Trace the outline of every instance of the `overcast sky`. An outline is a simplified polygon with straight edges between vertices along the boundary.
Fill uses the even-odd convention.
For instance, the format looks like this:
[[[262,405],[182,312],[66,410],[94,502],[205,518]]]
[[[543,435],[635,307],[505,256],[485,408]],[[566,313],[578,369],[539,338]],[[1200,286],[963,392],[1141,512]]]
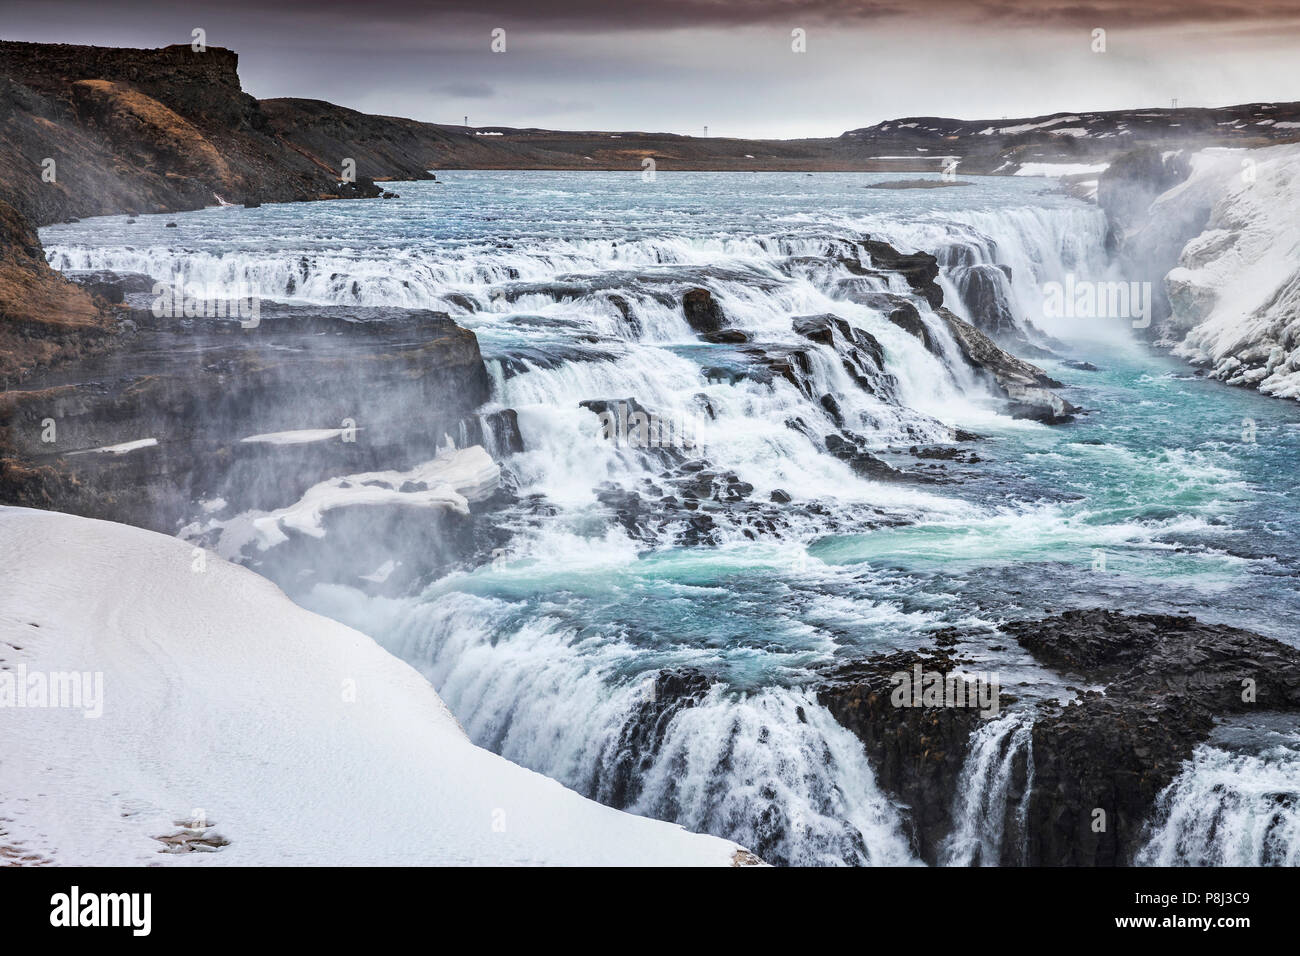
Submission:
[[[669,131],[757,137],[826,136],[907,114],[997,119],[1072,110],[1170,105],[1207,106],[1266,100],[1300,100],[1300,0],[890,0],[883,2],[760,0],[476,0],[472,2],[355,0],[217,0],[180,5],[140,0],[1,0],[0,35],[6,39],[148,47],[188,41],[195,26],[205,29],[208,43],[237,50],[244,88],[258,97],[295,96],[323,99],[362,110],[457,124],[468,113],[471,125],[543,126],[552,128]],[[806,31],[806,53],[792,51],[792,30]],[[505,53],[492,53],[492,30],[505,30]],[[1095,29],[1105,29],[1105,53],[1093,53]]]

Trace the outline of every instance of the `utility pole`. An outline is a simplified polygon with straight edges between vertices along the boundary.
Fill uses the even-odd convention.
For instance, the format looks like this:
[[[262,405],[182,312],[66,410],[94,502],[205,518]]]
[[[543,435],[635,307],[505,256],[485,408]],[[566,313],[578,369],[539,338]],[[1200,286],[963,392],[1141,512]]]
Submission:
[[[704,137],[708,137],[708,127],[706,124],[703,128],[703,133]]]
[[[1171,102],[1172,103],[1172,107],[1173,109],[1177,109],[1178,105],[1178,100],[1177,98],[1173,98]]]

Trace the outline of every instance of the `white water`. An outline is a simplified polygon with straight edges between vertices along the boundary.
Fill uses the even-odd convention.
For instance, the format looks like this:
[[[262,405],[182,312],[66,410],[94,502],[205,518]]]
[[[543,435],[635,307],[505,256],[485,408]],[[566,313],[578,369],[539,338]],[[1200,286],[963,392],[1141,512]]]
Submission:
[[[368,632],[428,676],[476,742],[591,795],[609,799],[626,763],[619,736],[644,708],[646,688],[662,670],[691,670],[709,677],[709,691],[667,717],[627,799],[629,809],[734,838],[777,862],[886,863],[910,860],[901,811],[880,791],[860,744],[800,688],[841,657],[921,643],[942,623],[992,627],[995,616],[1082,589],[1074,571],[1101,546],[1161,566],[1129,585],[1143,602],[1186,581],[1234,587],[1229,558],[1186,556],[1183,546],[1235,519],[1249,484],[1222,450],[1153,449],[1153,431],[1167,432],[1181,398],[1148,381],[1131,409],[1122,389],[1100,417],[1106,444],[1062,445],[1044,426],[1008,419],[923,302],[915,302],[942,355],[934,356],[872,305],[850,299],[911,292],[897,276],[858,275],[869,263],[851,242],[864,234],[976,264],[1009,266],[1008,309],[1042,326],[1040,285],[1072,271],[1099,275],[1104,224],[1100,212],[1017,180],[910,196],[857,189],[852,177],[668,177],[648,192],[633,176],[462,174],[453,185],[403,184],[400,202],[272,207],[52,227],[42,233],[53,264],[64,269],[104,268],[248,289],[269,299],[298,303],[443,309],[477,333],[494,385],[493,404],[516,409],[526,450],[502,463],[539,507],[508,512],[501,520],[513,534],[503,562],[450,576],[400,601],[365,596],[359,588],[321,587],[296,599]],[[780,531],[750,542],[744,517],[716,513],[718,548],[680,547],[675,523],[648,542],[632,538],[597,501],[600,486],[657,479],[664,465],[652,456],[597,440],[599,419],[579,401],[629,398],[691,427],[711,468],[734,471],[763,503],[778,487],[794,497]],[[840,428],[817,398],[826,393],[839,402],[845,426],[875,447],[949,441],[955,425],[991,436],[995,453],[1027,446],[1021,465],[1047,487],[1088,496],[1088,505],[1069,509],[1012,473],[986,493],[862,480],[817,440]],[[944,861],[994,863],[1002,853],[1010,772],[1027,745],[1029,726],[1010,714],[976,733]],[[777,375],[769,383],[707,372],[753,365],[731,347],[702,344],[685,322],[679,297],[691,286],[708,287],[730,319],[767,347],[800,347],[810,355],[805,392]],[[887,372],[872,395],[851,381],[836,351],[796,335],[791,317],[831,312],[880,341]],[[980,571],[1016,572],[1028,578],[1013,599],[981,582]],[[1131,430],[1141,430],[1140,454],[1122,445]],[[965,312],[945,275],[946,305]],[[636,322],[626,323],[613,295],[627,302]],[[1204,435],[1216,425],[1197,421],[1188,430]]]
[[[984,723],[971,735],[970,748],[962,770],[953,809],[953,830],[944,842],[940,857],[946,865],[971,866],[997,866],[1000,862],[1006,824],[1009,792],[1018,761],[1027,768],[1027,783],[1015,811],[1017,821],[1021,822],[1033,789],[1032,716],[1024,712],[1007,714]]]
[[[1233,752],[1208,743],[1199,746],[1179,777],[1159,796],[1147,843],[1136,853],[1136,864],[1155,866],[1300,866],[1300,753],[1293,746],[1278,746],[1257,754]]]

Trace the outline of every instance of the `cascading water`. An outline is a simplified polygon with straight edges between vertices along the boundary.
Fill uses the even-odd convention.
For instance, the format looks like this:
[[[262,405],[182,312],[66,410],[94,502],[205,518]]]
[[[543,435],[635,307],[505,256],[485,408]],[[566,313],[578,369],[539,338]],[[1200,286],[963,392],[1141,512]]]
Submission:
[[[1009,809],[1019,832],[1012,837],[1023,834],[1023,812],[1032,789],[1033,769],[1032,740],[1032,717],[1024,713],[1012,713],[986,722],[971,735],[970,749],[961,773],[953,812],[954,826],[942,849],[942,860],[947,865],[997,866],[1003,860]],[[1010,808],[1009,799],[1017,773],[1023,775],[1020,798]]]
[[[1300,866],[1300,739],[1288,734],[1281,743],[1274,739],[1257,752],[1246,752],[1212,741],[1199,746],[1179,777],[1160,794],[1148,828],[1148,838],[1135,857],[1136,864],[1158,866]]]
[[[860,190],[881,175],[661,174],[654,184],[624,174],[454,173],[445,184],[403,183],[400,201],[290,205],[52,226],[42,232],[51,262],[63,270],[106,269],[188,280],[300,304],[440,309],[477,334],[493,389],[491,409],[514,408],[525,449],[502,460],[517,498],[486,517],[507,541],[492,562],[456,571],[403,596],[375,597],[361,580],[294,591],[295,600],[360,628],[427,675],[475,741],[612,805],[735,838],[774,862],[863,864],[911,861],[906,815],[882,790],[859,740],[834,721],[810,689],[827,667],[857,656],[922,646],[943,626],[992,635],[983,651],[1025,695],[1058,693],[1054,680],[996,640],[998,621],[1086,595],[1109,606],[1207,611],[1272,634],[1283,619],[1275,576],[1300,566],[1286,498],[1254,494],[1286,471],[1264,439],[1300,426],[1300,418],[1244,393],[1187,401],[1204,383],[1123,351],[1094,355],[1105,370],[1090,378],[1049,359],[1043,364],[1097,414],[1062,431],[1010,418],[934,312],[897,273],[874,268],[858,243],[865,236],[938,255],[946,306],[965,314],[957,267],[998,269],[997,304],[1018,321],[1041,322],[1041,282],[1104,269],[1102,213],[1023,179],[995,178],[961,190]],[[1011,713],[976,732],[944,861],[965,864],[1005,858],[1007,799],[1027,755],[1028,723]],[[981,434],[981,466],[907,483],[873,481],[833,452],[828,436],[846,436],[872,450],[951,442],[960,428]],[[607,441],[595,403],[633,403],[690,433],[690,444],[648,450]],[[794,319],[830,314],[880,346],[880,368],[847,367],[844,331],[828,346],[796,331]],[[748,342],[704,342],[685,320],[682,294],[703,287]],[[1244,460],[1227,442],[1245,414],[1260,427],[1259,456]],[[912,304],[931,347],[888,317],[902,300]],[[338,427],[303,409],[303,428]],[[1095,573],[1097,551],[1110,555],[1110,574]]]

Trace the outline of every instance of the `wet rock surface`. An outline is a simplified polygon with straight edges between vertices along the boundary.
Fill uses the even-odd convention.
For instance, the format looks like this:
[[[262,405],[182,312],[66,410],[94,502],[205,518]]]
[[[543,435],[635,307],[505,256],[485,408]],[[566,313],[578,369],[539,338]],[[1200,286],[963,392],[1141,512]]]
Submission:
[[[123,334],[118,349],[33,376],[22,388],[0,393],[0,424],[22,469],[9,471],[10,481],[24,483],[22,502],[45,500],[60,510],[126,522],[171,534],[194,515],[196,501],[224,501],[227,513],[288,505],[315,483],[340,475],[410,467],[435,457],[441,448],[481,445],[500,457],[522,447],[517,422],[509,409],[478,413],[491,390],[475,336],[442,314],[389,309],[265,307],[255,328],[234,319],[159,319],[144,310],[131,313],[135,331]]]
[[[1085,692],[1067,706],[1047,709],[1036,721],[1033,732],[1035,765],[1027,812],[1027,863],[1049,865],[1122,865],[1131,862],[1156,795],[1174,778],[1196,744],[1208,738],[1217,717],[1268,711],[1300,712],[1300,651],[1274,640],[1230,627],[1202,623],[1193,618],[1152,615],[1126,616],[1113,611],[1072,611],[1046,620],[1007,625],[1004,629],[1044,664],[1104,688]],[[1106,831],[1095,832],[1093,824],[1096,809],[1106,811]]]
[[[999,862],[1005,865],[1129,865],[1141,844],[1158,794],[1177,776],[1197,745],[1208,739],[1218,719],[1252,713],[1300,713],[1300,651],[1274,640],[1231,627],[1202,623],[1193,618],[1086,610],[1001,627],[1039,662],[1060,674],[1069,704],[1049,697],[1018,701],[1002,693],[1001,708],[1016,704],[1032,712],[1032,757],[1011,773],[1006,794],[1005,825],[1015,838],[1004,841]],[[962,788],[978,782],[962,778],[963,764],[981,719],[977,709],[950,706],[902,707],[891,703],[892,676],[916,668],[946,674],[955,669],[971,670],[958,649],[966,635],[950,632],[935,639],[939,649],[875,656],[831,670],[816,687],[817,696],[839,722],[862,740],[876,770],[878,783],[906,806],[913,844],[922,858],[935,863],[953,825],[952,807]]]
[[[709,290],[701,288],[694,288],[685,293],[682,299],[682,307],[687,323],[700,335],[719,335],[723,330],[727,321],[724,312]]]
[[[937,862],[940,846],[952,825],[952,808],[971,734],[980,722],[978,709],[937,706],[898,707],[892,700],[898,674],[911,674],[917,668],[945,676],[963,665],[963,658],[943,649],[932,651],[903,651],[845,664],[830,672],[816,688],[816,697],[840,723],[862,740],[880,785],[906,807],[905,818],[916,854],[928,862]]]

